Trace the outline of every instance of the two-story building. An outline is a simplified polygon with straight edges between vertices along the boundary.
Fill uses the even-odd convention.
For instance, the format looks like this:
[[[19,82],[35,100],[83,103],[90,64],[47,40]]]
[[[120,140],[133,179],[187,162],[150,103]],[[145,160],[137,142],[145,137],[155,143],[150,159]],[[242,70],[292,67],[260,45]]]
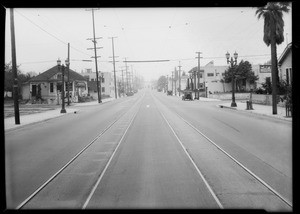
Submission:
[[[114,77],[113,72],[100,72],[99,77],[98,75],[99,83],[99,88],[101,83],[101,90],[100,88],[101,96],[104,97],[115,97]],[[87,81],[88,87],[88,91],[89,95],[93,97],[95,99],[97,99],[97,81],[96,72],[92,72],[92,70],[90,69],[86,69],[84,73],[82,70],[81,75],[84,76]],[[117,85],[117,94],[118,92],[118,83]]]

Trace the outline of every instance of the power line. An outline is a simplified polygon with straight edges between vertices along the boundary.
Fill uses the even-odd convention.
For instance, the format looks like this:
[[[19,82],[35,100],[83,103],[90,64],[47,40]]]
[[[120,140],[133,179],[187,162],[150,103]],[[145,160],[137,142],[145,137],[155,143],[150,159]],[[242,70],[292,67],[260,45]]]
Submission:
[[[69,43],[65,42],[56,36],[44,29],[35,23],[27,17],[18,11],[16,9],[15,11],[22,16],[31,23],[37,27],[41,30],[43,31],[57,40],[62,43],[66,45]],[[77,51],[86,55],[90,56],[89,54],[85,53],[78,49],[72,46],[69,46],[73,49]]]

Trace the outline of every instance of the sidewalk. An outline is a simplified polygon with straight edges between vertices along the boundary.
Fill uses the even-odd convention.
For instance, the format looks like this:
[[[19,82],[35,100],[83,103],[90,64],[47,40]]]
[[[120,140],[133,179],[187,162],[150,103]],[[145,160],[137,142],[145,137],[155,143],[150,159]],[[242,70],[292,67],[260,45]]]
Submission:
[[[74,103],[70,106],[66,106],[65,108],[67,113],[60,113],[61,109],[59,108],[60,109],[51,110],[39,113],[30,114],[26,115],[20,115],[20,124],[16,125],[15,122],[15,116],[7,118],[4,119],[4,125],[5,131],[21,127],[25,125],[48,120],[54,118],[66,115],[67,114],[73,113],[77,113],[79,110],[75,107],[85,106],[96,105],[98,104],[98,100],[89,102],[81,103]],[[103,98],[102,103],[104,103],[108,102],[115,99],[113,98],[107,98],[109,99],[104,99]]]
[[[280,119],[288,121],[292,121],[292,117],[286,117],[286,111],[284,107],[277,107],[277,115],[273,115],[272,112],[272,106],[257,104],[252,104],[253,110],[246,110],[246,102],[236,102],[237,106],[238,107],[231,107],[231,102],[227,102],[229,103],[218,104],[217,106],[218,106],[221,108],[229,108],[235,110],[243,111],[251,113],[263,115],[268,117]]]

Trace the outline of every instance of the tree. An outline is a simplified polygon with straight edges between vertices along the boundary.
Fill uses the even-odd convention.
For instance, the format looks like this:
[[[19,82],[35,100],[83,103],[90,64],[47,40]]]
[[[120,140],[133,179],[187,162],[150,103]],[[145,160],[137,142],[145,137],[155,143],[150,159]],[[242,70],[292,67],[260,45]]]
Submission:
[[[167,82],[167,78],[164,76],[160,76],[157,82],[157,87],[158,89],[162,89],[166,87]]]
[[[239,64],[233,67],[229,67],[225,72],[225,75],[223,81],[227,83],[232,82],[232,76],[234,75],[236,83],[236,89],[237,91],[241,91],[243,88],[243,84],[244,86],[246,81],[247,81],[251,84],[254,84],[257,79],[258,81],[258,76],[254,74],[254,73],[252,70],[252,66],[248,61],[244,61],[242,60]]]
[[[269,2],[266,6],[258,8],[256,12],[258,19],[263,18],[264,20],[264,33],[263,40],[267,46],[271,46],[271,63],[272,67],[271,69],[272,83],[278,83],[279,78],[278,77],[277,53],[276,48],[276,44],[281,44],[284,40],[284,29],[283,12],[289,13],[289,2]],[[272,84],[272,92],[273,110],[273,114],[277,114],[277,107],[276,103],[277,91],[276,84]]]
[[[254,84],[256,80],[260,79],[259,78],[258,76],[254,74],[254,73],[252,70],[252,66],[248,61],[244,61],[242,60],[237,67],[236,73],[237,79],[237,87],[240,91],[241,90],[243,86],[246,82],[247,80],[250,84]]]
[[[7,91],[13,91],[13,83],[14,83],[13,79],[13,75],[11,62],[5,64],[5,73],[4,90]],[[31,78],[30,74],[26,74],[26,75],[22,73],[21,72],[18,68],[20,67],[18,65],[17,67],[18,85],[19,93],[20,95],[22,83],[26,82]]]

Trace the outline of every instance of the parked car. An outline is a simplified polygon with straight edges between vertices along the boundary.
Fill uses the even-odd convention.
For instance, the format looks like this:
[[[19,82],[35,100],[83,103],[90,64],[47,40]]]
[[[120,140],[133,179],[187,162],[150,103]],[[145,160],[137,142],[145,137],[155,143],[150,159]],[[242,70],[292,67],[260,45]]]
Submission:
[[[128,96],[133,96],[135,94],[131,91],[130,91],[125,94]]]
[[[192,93],[191,91],[185,91],[182,93],[184,93],[182,97],[182,100],[193,100]]]

